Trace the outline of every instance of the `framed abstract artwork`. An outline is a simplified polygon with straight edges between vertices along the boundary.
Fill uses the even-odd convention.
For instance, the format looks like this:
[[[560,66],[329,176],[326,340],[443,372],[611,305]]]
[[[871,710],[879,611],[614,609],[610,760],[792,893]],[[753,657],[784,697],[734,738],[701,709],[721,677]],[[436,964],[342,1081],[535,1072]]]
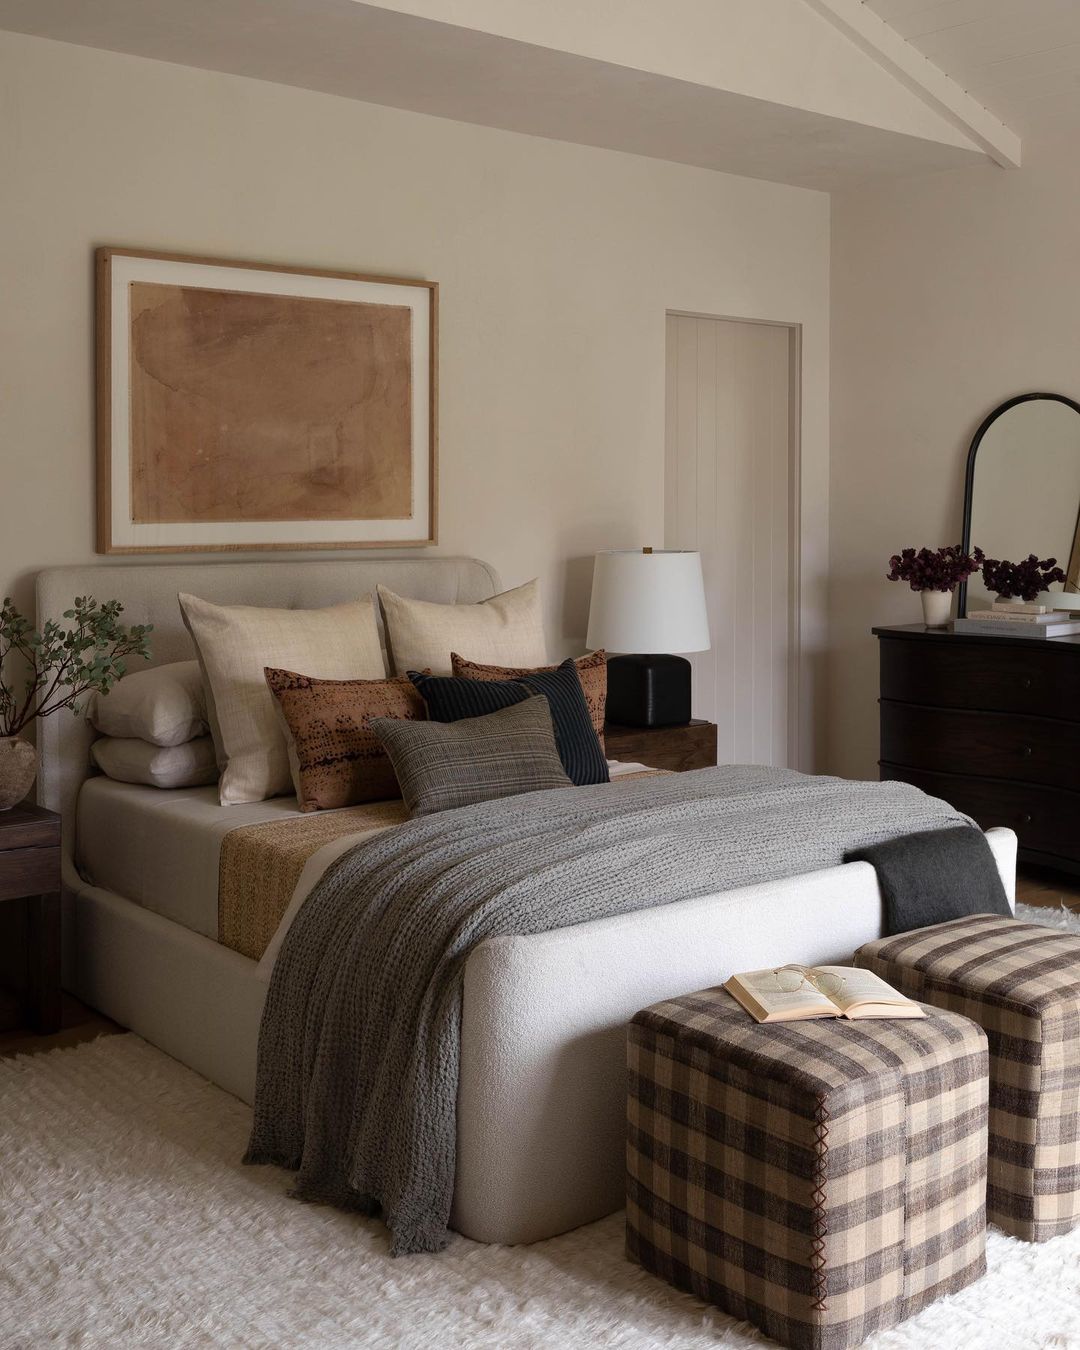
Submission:
[[[437,285],[431,282],[284,267],[103,247],[97,251],[97,550],[103,553],[405,547],[435,543],[437,520]]]

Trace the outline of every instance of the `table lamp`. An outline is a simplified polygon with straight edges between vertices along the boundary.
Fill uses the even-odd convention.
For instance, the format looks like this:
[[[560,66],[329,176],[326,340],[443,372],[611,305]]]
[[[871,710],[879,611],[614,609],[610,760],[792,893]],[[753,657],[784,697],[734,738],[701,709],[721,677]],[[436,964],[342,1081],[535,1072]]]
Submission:
[[[683,656],[670,654],[708,650],[710,639],[700,555],[697,551],[644,550],[606,551],[596,553],[586,645],[620,654],[608,657],[607,719],[613,723],[648,727],[687,724],[691,719],[691,665]]]

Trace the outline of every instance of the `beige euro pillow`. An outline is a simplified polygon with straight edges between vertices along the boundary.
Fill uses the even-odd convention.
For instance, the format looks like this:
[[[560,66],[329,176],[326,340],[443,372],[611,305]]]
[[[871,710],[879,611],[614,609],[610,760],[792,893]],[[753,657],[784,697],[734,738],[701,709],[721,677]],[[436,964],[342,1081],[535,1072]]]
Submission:
[[[145,785],[161,789],[177,789],[208,785],[217,781],[218,775],[214,746],[210,735],[204,735],[183,743],[171,746],[158,746],[136,738],[102,737],[91,745],[91,760],[106,776],[117,781]]]
[[[93,694],[87,709],[87,719],[104,736],[136,739],[161,747],[172,747],[206,735],[208,731],[208,717],[202,674],[196,659],[134,671],[123,676],[107,694]]]
[[[182,614],[197,650],[207,692],[209,720],[222,773],[219,788],[221,805],[259,801],[293,791],[286,741],[263,671],[268,666],[297,670],[322,679],[380,679],[386,676],[372,596],[319,610],[296,610],[241,606],[220,606],[183,592],[178,597]]]
[[[428,669],[435,675],[452,675],[451,652],[458,652],[470,661],[514,667],[535,667],[547,662],[538,580],[534,580],[478,603],[461,605],[443,604],[401,597],[380,584],[378,589],[392,662],[397,675]]]

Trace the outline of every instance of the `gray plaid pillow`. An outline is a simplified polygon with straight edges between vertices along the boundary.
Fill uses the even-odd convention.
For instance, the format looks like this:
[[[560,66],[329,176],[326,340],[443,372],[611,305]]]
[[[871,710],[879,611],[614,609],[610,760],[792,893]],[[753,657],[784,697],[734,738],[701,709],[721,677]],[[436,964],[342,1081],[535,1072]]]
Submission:
[[[487,715],[446,723],[374,718],[367,724],[370,731],[378,738],[393,765],[403,797],[413,816],[421,816],[465,805],[534,791],[573,786],[564,770],[555,741],[549,703],[543,696],[531,696],[523,701]]]

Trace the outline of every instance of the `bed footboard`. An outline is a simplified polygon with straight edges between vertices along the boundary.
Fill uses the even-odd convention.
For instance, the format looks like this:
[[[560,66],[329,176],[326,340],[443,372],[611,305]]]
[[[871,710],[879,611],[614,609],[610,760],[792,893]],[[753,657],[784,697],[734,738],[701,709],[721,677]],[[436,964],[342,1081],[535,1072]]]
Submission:
[[[880,935],[882,905],[871,865],[857,863],[532,936],[490,939],[476,947],[465,969],[453,1227],[476,1240],[501,1243],[535,1242],[594,1220],[623,1206],[626,1023],[636,1010],[664,998],[719,983],[736,971],[792,960],[808,963],[849,960],[856,946]],[[267,988],[254,962],[116,895],[84,884],[67,898],[68,986],[90,1004],[245,1101],[252,1101],[259,1020]],[[1015,903],[1016,836],[1010,830],[987,831],[1011,903]]]
[[[855,947],[881,935],[882,903],[872,866],[857,863],[533,936],[490,939],[475,949],[466,966],[459,1095],[457,1175],[452,1225],[471,1238],[492,1243],[533,1242],[598,1219],[624,1205],[625,1025],[634,1012],[664,998],[720,983],[734,972],[782,962],[849,962]],[[1015,903],[1016,836],[1008,829],[987,831],[1011,904]]]

